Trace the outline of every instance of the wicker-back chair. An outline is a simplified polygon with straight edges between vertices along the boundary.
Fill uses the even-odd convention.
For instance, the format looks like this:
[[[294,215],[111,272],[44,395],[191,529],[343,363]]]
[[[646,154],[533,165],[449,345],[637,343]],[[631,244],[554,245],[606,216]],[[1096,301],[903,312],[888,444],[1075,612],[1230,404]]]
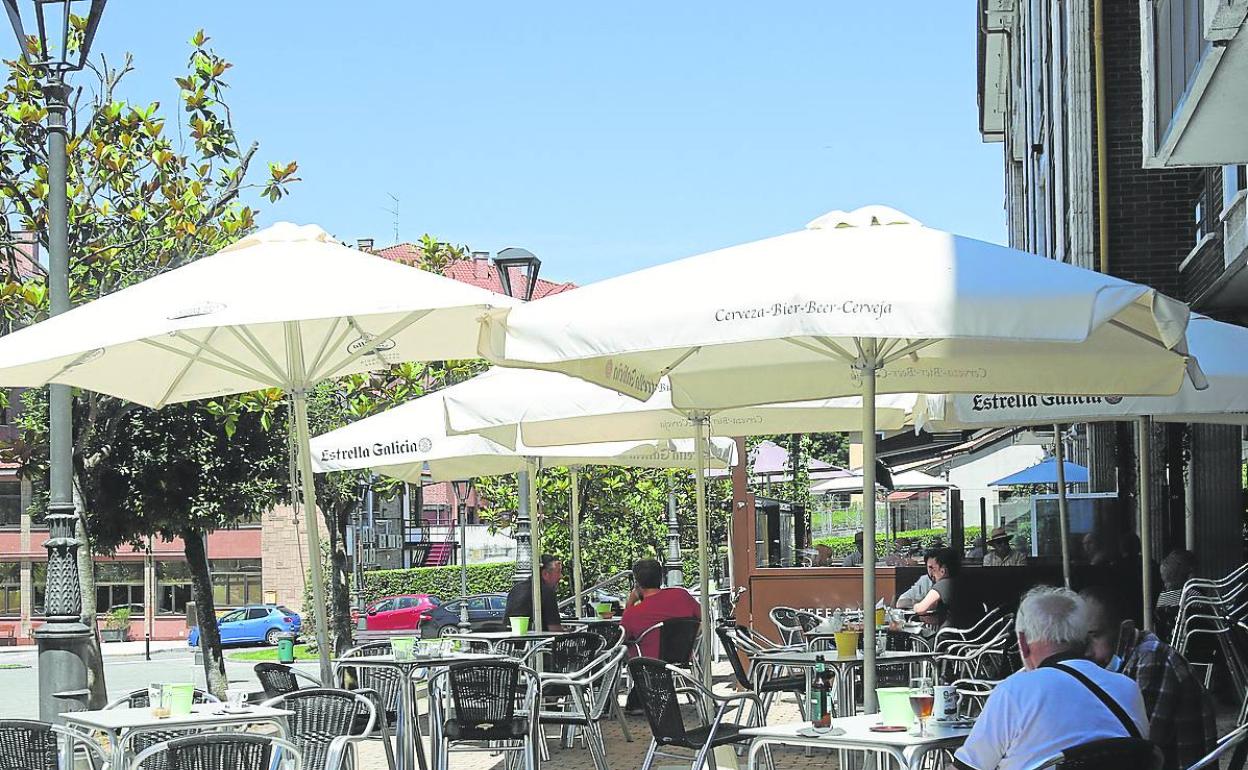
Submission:
[[[601,729],[601,720],[611,717],[613,704],[617,706],[616,695],[625,652],[624,647],[616,646],[607,650],[581,670],[558,673],[542,673],[541,678],[542,695],[554,693],[565,694],[569,696],[552,703],[543,702],[538,721],[543,725],[555,725],[567,728],[582,728],[585,732],[585,744],[589,748],[596,770],[608,770],[604,738]]]
[[[521,753],[526,768],[537,770],[537,711],[539,678],[536,672],[514,660],[472,661],[453,664],[435,673],[430,679],[430,699],[436,711],[431,716],[439,725],[434,750],[439,754],[434,766],[449,767],[448,752],[458,744],[484,744],[457,747]],[[450,708],[445,713],[441,706],[445,694],[449,694]]]
[[[96,770],[106,766],[107,758],[99,745],[85,735],[58,725],[32,720],[1,720],[0,725],[0,770],[58,770],[63,765],[60,761],[60,749],[64,740],[72,748],[75,754],[83,757],[86,765],[78,765]],[[65,766],[74,767],[74,760],[67,757]]]
[[[337,668],[336,677],[341,688],[351,690],[372,690],[378,694],[378,720],[384,718],[389,726],[394,724],[400,707],[401,691],[404,686],[403,675],[395,668],[353,667],[348,663],[342,663]],[[339,657],[344,658],[381,656],[393,654],[393,649],[389,641],[367,642],[348,650]]]
[[[635,654],[640,655],[640,645],[650,634],[657,634],[659,642],[658,658],[673,665],[689,667],[695,662],[695,655],[698,649],[700,622],[699,618],[671,618],[655,624],[644,630],[632,643]]]
[[[604,639],[599,635],[588,632],[575,632],[554,637],[549,644],[542,648],[542,655],[544,662],[543,671],[553,673],[568,673],[577,672],[587,667],[604,647]]]
[[[286,664],[267,662],[257,663],[254,668],[254,672],[263,689],[265,697],[270,699],[299,690],[302,686],[299,680],[304,679],[314,687],[323,687],[322,683],[316,678]]]
[[[640,657],[630,661],[628,666],[635,685],[640,691],[642,706],[652,733],[652,742],[640,770],[650,770],[657,756],[677,758],[688,762],[689,757],[671,753],[670,749],[682,749],[694,752],[692,767],[705,769],[715,747],[726,745],[747,743],[752,739],[740,733],[743,727],[762,725],[762,704],[757,695],[750,691],[726,696],[713,693],[699,682],[662,660]],[[710,702],[717,707],[714,716],[690,727],[686,722],[679,701],[680,694],[692,695],[695,703]],[[727,721],[727,716],[734,710],[739,721],[744,711],[741,707],[748,702],[754,706],[748,723]],[[771,764],[769,751],[765,756],[768,768]]]
[[[302,752],[303,770],[337,770],[351,766],[349,761],[354,758],[355,744],[366,739],[371,732],[376,719],[376,710],[371,700],[361,694],[330,688],[303,688],[266,701],[264,705],[293,712],[287,718],[290,739]],[[357,721],[361,714],[364,718],[364,727],[357,730]]]
[[[172,770],[302,770],[300,752],[291,742],[276,737],[232,732],[215,732],[179,738],[160,743],[145,750],[131,762],[129,770],[148,770],[154,766]]]

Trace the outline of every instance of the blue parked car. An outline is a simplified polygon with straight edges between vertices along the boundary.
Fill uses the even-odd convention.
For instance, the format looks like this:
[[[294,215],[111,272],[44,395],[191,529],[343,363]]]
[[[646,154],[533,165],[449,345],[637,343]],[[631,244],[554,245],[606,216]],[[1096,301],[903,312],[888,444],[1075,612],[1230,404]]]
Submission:
[[[302,620],[298,614],[282,606],[274,605],[249,605],[234,610],[220,617],[218,621],[222,643],[226,644],[250,642],[262,642],[276,646],[279,634],[290,633],[299,634]],[[197,625],[191,631],[188,637],[188,645],[199,646],[199,629]]]

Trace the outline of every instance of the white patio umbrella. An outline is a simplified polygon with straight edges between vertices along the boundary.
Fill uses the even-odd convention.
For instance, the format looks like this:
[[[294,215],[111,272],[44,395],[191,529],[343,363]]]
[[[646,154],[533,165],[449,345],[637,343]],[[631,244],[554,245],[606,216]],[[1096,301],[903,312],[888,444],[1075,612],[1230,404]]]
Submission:
[[[696,410],[695,437],[703,441],[707,414],[721,408],[857,394],[872,404],[877,393],[983,391],[1110,394],[1167,394],[1177,392],[1189,364],[1184,345],[1187,307],[1146,287],[1003,247],[930,229],[891,209],[870,207],[848,214],[839,211],[815,220],[804,230],[664,264],[491,315],[482,338],[482,354],[504,365],[562,371],[642,399],[650,398],[664,374],[670,379],[675,407]],[[874,408],[863,411],[865,495],[874,488]],[[865,688],[868,711],[875,711],[874,646],[866,645]],[[874,563],[864,564],[863,606],[875,605]],[[868,506],[863,527],[874,537],[874,510]],[[873,616],[867,612],[867,633],[873,632]]]
[[[641,441],[623,441],[540,447],[529,447],[516,440],[514,427],[507,446],[479,434],[448,435],[445,402],[473,391],[479,379],[499,379],[488,372],[473,379],[433,393],[317,437],[311,441],[313,467],[319,472],[368,468],[384,475],[419,484],[426,471],[435,482],[528,471],[530,478],[529,495],[520,502],[529,508],[531,527],[531,553],[534,617],[541,618],[540,563],[540,531],[534,474],[540,466],[564,466],[572,468],[589,465],[616,466],[642,468],[690,468],[696,465],[692,440],[663,438]],[[727,438],[710,443],[702,461],[714,467],[730,467],[735,464],[736,444]],[[580,549],[573,543],[574,575],[579,569]],[[576,518],[577,492],[573,490],[573,522]],[[507,375],[518,373],[504,370]]]
[[[0,385],[34,387],[53,382],[90,389],[156,408],[172,403],[276,387],[290,394],[299,450],[314,598],[319,609],[324,605],[315,493],[309,455],[306,392],[321,380],[383,367],[393,362],[477,357],[478,318],[488,309],[516,304],[510,298],[345,247],[318,227],[281,223],[245,237],[217,253],[0,338]],[[316,631],[323,680],[331,680],[325,611],[317,611]]]
[[[1208,386],[1198,391],[1190,382],[1184,382],[1179,391],[1171,396],[1058,396],[1028,393],[1006,394],[977,393],[920,397],[912,419],[918,429],[943,430],[1129,420],[1135,420],[1137,435],[1139,522],[1142,556],[1142,578],[1145,625],[1152,628],[1150,601],[1152,574],[1149,568],[1152,548],[1148,497],[1149,457],[1146,440],[1149,421],[1248,425],[1248,329],[1193,314],[1187,329],[1188,349],[1199,361]],[[1069,556],[1063,548],[1064,570],[1069,572]],[[1066,521],[1062,521],[1062,539],[1066,540]],[[1059,496],[1065,496],[1065,484],[1059,484]]]
[[[651,398],[641,401],[575,377],[541,370],[496,368],[455,388],[445,399],[448,428],[451,433],[478,433],[505,444],[521,436],[530,446],[601,440],[632,440],[688,437],[692,434],[691,411],[673,406],[670,385],[662,379]],[[855,430],[861,423],[861,398],[857,396],[720,410],[709,417],[710,432],[717,435],[740,436],[801,432],[837,432]],[[883,429],[895,430],[906,421],[905,411],[915,408],[918,396],[903,394],[877,397],[877,420]],[[580,584],[574,568],[574,585]]]

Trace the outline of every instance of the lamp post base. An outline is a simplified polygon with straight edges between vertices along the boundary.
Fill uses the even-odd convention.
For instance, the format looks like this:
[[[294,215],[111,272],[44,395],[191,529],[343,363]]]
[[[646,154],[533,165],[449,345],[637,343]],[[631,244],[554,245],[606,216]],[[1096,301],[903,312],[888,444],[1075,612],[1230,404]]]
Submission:
[[[90,700],[89,661],[93,655],[92,631],[79,621],[46,623],[34,632],[38,650],[39,720],[57,722],[59,715],[66,712],[88,710]]]

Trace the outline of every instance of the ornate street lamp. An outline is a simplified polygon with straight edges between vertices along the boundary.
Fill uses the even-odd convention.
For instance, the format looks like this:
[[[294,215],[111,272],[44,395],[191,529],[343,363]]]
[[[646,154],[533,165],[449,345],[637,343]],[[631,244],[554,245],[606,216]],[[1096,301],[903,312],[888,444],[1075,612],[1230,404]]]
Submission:
[[[89,708],[88,663],[94,631],[81,622],[82,600],[77,563],[76,516],[72,496],[72,434],[71,393],[66,385],[49,386],[50,467],[49,502],[45,520],[49,530],[45,607],[46,623],[35,632],[39,651],[40,718],[49,722],[62,712]],[[67,137],[68,88],[65,75],[83,69],[107,0],[1,0],[16,36],[22,59],[38,73],[47,110],[48,157],[47,240],[49,258],[48,283],[51,316],[69,310],[68,254]],[[23,5],[34,22],[35,35],[28,36],[23,24]]]
[[[498,271],[503,293],[527,302],[532,299],[540,270],[541,262],[538,257],[526,249],[514,247],[509,247],[500,251],[493,261]],[[512,268],[520,269],[525,280],[524,286],[512,287]]]
[[[452,485],[456,500],[456,505],[459,521],[459,552],[458,556],[460,571],[461,592],[459,629],[466,634],[471,628],[469,620],[468,607],[467,555],[466,536],[467,503],[474,486],[473,481],[469,479],[465,480],[452,481]]]

